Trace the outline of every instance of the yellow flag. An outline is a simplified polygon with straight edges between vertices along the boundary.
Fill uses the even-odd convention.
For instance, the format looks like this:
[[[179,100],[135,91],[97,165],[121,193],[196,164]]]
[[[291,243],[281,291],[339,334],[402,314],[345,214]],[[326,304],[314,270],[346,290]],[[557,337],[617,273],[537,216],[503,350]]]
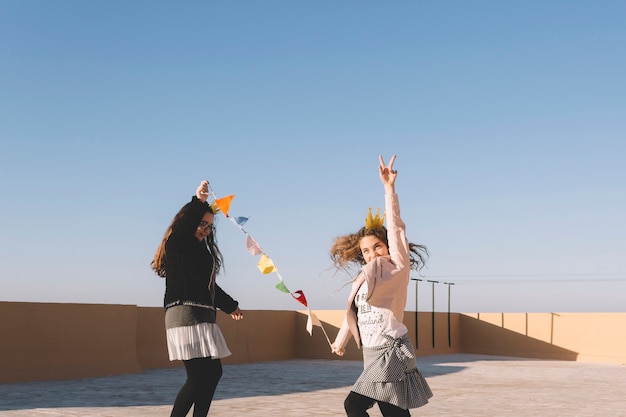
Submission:
[[[266,274],[268,274],[275,271],[275,267],[271,259],[264,253],[257,264],[257,266],[261,272],[261,273]]]

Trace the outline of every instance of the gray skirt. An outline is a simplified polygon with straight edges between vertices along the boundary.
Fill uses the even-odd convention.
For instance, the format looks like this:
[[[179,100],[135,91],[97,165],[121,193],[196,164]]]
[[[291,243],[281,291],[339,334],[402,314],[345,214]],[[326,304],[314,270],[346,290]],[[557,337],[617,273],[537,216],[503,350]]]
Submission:
[[[215,310],[211,308],[187,305],[177,305],[167,309],[165,315],[165,322],[169,360],[187,360],[196,358],[209,357],[216,359],[231,355],[221,331],[216,323]]]
[[[363,347],[364,370],[353,386],[352,391],[381,402],[389,403],[406,410],[420,407],[426,404],[433,395],[428,383],[417,368],[415,352],[407,333],[397,340],[387,336],[388,342],[376,347]]]

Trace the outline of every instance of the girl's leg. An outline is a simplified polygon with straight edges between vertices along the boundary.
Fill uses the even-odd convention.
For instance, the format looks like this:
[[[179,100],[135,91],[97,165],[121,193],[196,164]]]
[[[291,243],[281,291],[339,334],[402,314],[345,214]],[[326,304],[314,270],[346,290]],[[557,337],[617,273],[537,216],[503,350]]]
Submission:
[[[194,405],[193,417],[206,417],[217,385],[222,374],[222,368],[220,359],[202,358],[198,358],[184,361],[187,376],[187,380],[177,395],[170,417],[185,417],[189,411],[192,405]]]
[[[375,400],[352,391],[351,391],[346,398],[344,402],[344,406],[346,413],[347,417],[369,417],[367,410],[375,404]]]
[[[378,402],[378,405],[383,417],[410,417],[409,410],[405,410],[394,405],[388,403],[382,402]]]
[[[171,412],[170,417],[185,417],[193,404],[194,400],[194,386],[190,375],[193,374],[192,368],[194,364],[190,361],[183,361],[187,375],[187,379],[185,383],[179,391],[176,398]]]
[[[194,407],[193,417],[206,417],[208,413],[215,391],[222,374],[222,367],[220,359],[214,359],[206,358],[204,362],[205,366],[203,372],[204,377],[204,382],[196,399]]]

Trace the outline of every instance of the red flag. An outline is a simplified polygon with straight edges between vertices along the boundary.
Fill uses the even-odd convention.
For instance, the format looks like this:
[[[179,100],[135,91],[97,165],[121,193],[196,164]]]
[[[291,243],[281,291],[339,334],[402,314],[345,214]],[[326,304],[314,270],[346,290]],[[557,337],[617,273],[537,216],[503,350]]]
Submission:
[[[300,290],[298,290],[291,294],[292,296],[306,307],[308,307],[307,301],[305,296],[303,292]]]

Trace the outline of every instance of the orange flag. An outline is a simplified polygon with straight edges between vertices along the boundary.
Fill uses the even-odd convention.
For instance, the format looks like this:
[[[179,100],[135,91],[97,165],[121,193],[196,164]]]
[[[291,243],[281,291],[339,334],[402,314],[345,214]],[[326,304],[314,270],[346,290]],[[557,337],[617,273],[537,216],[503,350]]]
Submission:
[[[227,217],[228,217],[228,212],[230,205],[231,201],[234,197],[236,195],[228,195],[230,196],[223,197],[214,201],[217,206],[222,213]]]

